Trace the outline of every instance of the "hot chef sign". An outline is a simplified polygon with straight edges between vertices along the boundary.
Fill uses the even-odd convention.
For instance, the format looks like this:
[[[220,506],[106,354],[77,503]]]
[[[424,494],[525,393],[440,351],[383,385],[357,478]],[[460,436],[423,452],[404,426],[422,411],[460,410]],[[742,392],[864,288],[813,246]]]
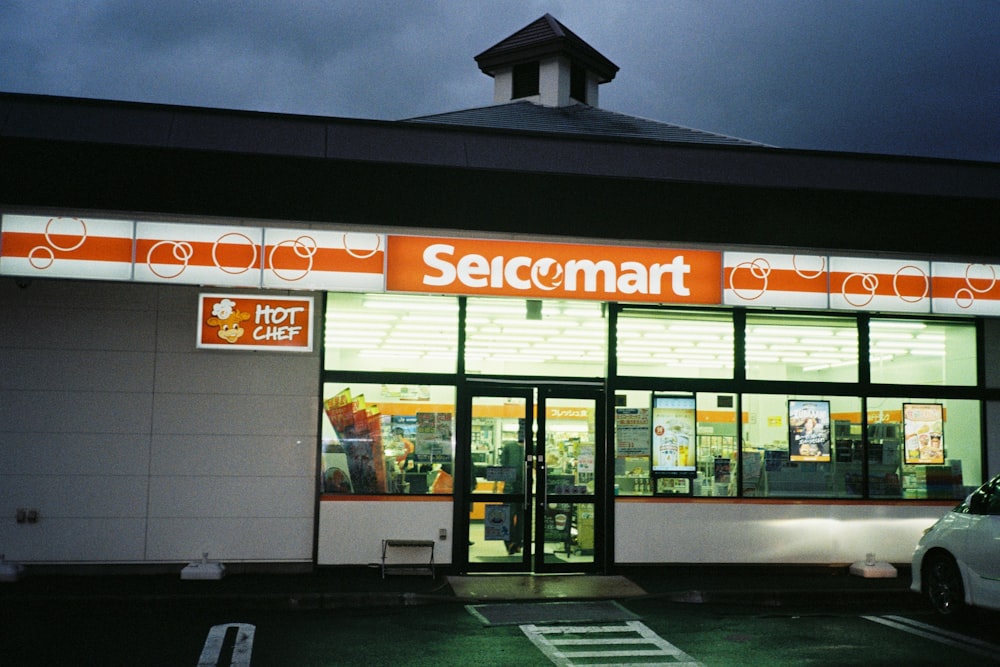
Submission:
[[[199,321],[197,347],[217,349],[249,349],[281,351],[311,351],[313,346],[313,297],[259,297],[240,294],[201,294],[199,298]]]
[[[715,304],[719,302],[721,291],[721,253],[708,251],[483,240],[391,236],[388,241],[386,286],[388,291],[400,291],[628,301]]]

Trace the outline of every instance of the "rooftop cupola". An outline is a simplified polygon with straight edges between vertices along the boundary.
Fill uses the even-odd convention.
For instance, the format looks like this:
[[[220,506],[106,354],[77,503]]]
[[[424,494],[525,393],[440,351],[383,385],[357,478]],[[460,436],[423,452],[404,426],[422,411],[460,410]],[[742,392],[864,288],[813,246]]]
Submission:
[[[613,79],[619,68],[549,14],[545,15],[475,57],[481,71],[494,78],[494,103],[498,104],[518,100],[527,100],[551,107],[562,107],[580,103],[598,107],[598,86]]]

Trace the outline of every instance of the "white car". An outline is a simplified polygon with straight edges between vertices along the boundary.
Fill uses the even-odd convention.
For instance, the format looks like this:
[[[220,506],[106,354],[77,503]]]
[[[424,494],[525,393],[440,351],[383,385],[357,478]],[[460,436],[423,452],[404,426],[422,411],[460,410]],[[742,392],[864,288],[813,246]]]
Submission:
[[[969,495],[963,502],[937,521],[921,538],[913,554],[911,590],[926,595],[934,608],[942,614],[956,614],[968,607],[975,607],[1000,610],[1000,474]]]

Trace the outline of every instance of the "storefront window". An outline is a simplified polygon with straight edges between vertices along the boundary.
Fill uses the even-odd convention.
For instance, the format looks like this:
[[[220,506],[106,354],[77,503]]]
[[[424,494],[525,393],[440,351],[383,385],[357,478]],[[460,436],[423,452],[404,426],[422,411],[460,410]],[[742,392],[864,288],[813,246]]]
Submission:
[[[742,456],[743,464],[743,495],[766,497],[803,497],[862,498],[863,452],[862,428],[860,423],[861,401],[856,397],[828,397],[752,394],[743,396],[744,415]]]
[[[730,496],[737,495],[738,474],[738,461],[737,456],[738,444],[735,396],[731,394],[699,393],[697,397],[697,451],[698,473],[693,491],[695,496]],[[756,495],[755,484],[744,482],[744,491],[745,495]]]
[[[871,381],[879,383],[967,386],[974,386],[977,381],[977,353],[975,324],[971,322],[944,322],[874,318],[870,321],[870,347]]]
[[[582,377],[604,377],[606,370],[607,344],[607,322],[603,304],[598,302],[491,298],[470,298],[467,303],[465,358],[467,372],[477,374]]]
[[[325,338],[325,369],[337,370],[432,372],[455,372],[457,367],[458,301],[455,297],[342,293],[329,293],[327,299]]]
[[[617,351],[618,375],[626,376],[692,378],[732,378],[734,363],[734,336],[732,319],[730,313],[693,313],[678,311],[624,308],[619,315],[617,322]]]
[[[400,494],[453,493],[455,387],[396,384],[327,383],[323,385],[322,466],[322,490],[324,494]]]
[[[770,395],[744,395],[743,495],[775,497],[885,498],[908,499],[957,499],[963,497],[982,479],[979,401],[893,398],[868,398],[866,419],[862,420],[860,398]]]
[[[747,318],[746,339],[746,374],[748,379],[801,381],[808,382],[858,382],[858,336],[856,319],[849,317],[799,316],[784,315],[749,314]]]
[[[939,499],[961,499],[980,484],[982,478],[980,412],[979,402],[974,400],[950,400],[894,398],[870,398],[868,402],[868,426],[869,495],[874,498]]]
[[[651,393],[647,391],[633,391],[621,390],[615,395],[616,401],[614,431],[615,437],[614,494],[625,496],[652,496],[651,459],[652,435],[651,430]]]
[[[638,391],[620,391],[616,396],[618,405],[615,409],[615,494],[623,496],[678,495],[701,496],[736,495],[737,462],[736,453],[737,434],[735,395],[700,392],[696,394]],[[659,442],[667,446],[676,445],[677,470],[667,470],[653,453]],[[693,398],[695,407],[694,420],[689,433],[682,420],[672,420],[671,409],[679,418],[682,414],[681,406]],[[657,432],[657,427],[668,428],[678,426],[676,437],[668,438]],[[657,405],[664,411],[657,415]]]
[[[617,374],[613,381],[643,389],[616,389],[614,416],[614,493],[623,496],[922,499],[959,498],[982,480],[981,404],[975,397],[939,399],[873,396],[867,380],[859,375],[859,319],[851,315],[746,313],[746,380],[759,390],[772,381],[798,383],[838,383],[837,395],[732,393],[736,333],[732,313],[625,306],[617,316]],[[453,493],[456,388],[442,375],[437,386],[405,382],[405,378],[457,372],[459,297],[352,294],[329,294],[327,302],[325,369],[338,372],[385,372],[386,383],[327,382],[324,387],[322,450],[324,494],[404,494]],[[543,376],[549,378],[606,377],[608,305],[596,302],[467,297],[464,361],[469,375]],[[874,316],[860,320],[869,324],[871,385],[969,387],[977,383],[976,322]],[[496,451],[474,441],[491,415],[473,413],[472,469],[496,464]],[[492,430],[504,437],[524,429],[519,412]],[[858,396],[843,396],[859,383]],[[965,396],[953,389],[943,394]]]

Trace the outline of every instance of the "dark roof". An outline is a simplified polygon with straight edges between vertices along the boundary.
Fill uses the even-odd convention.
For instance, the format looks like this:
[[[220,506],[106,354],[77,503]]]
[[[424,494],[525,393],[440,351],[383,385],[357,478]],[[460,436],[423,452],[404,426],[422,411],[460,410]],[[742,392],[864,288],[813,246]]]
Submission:
[[[537,20],[476,56],[475,59],[483,72],[492,76],[497,67],[518,64],[561,53],[567,55],[572,61],[579,62],[589,70],[598,75],[602,83],[613,79],[619,68],[612,62],[549,14],[545,15]]]
[[[620,139],[551,132],[530,132],[419,122],[359,120],[0,93],[0,210],[87,212],[138,215],[246,218],[463,231],[467,233],[534,234],[686,244],[785,246],[792,237],[801,247],[927,253],[970,258],[997,251],[979,235],[946,233],[949,228],[991,229],[1000,218],[1000,164],[695,143]]]
[[[548,107],[528,101],[521,100],[508,103],[412,118],[405,122],[425,123],[471,127],[541,132],[621,139],[639,139],[652,141],[764,147],[764,144],[609,111],[582,104],[560,107]]]

